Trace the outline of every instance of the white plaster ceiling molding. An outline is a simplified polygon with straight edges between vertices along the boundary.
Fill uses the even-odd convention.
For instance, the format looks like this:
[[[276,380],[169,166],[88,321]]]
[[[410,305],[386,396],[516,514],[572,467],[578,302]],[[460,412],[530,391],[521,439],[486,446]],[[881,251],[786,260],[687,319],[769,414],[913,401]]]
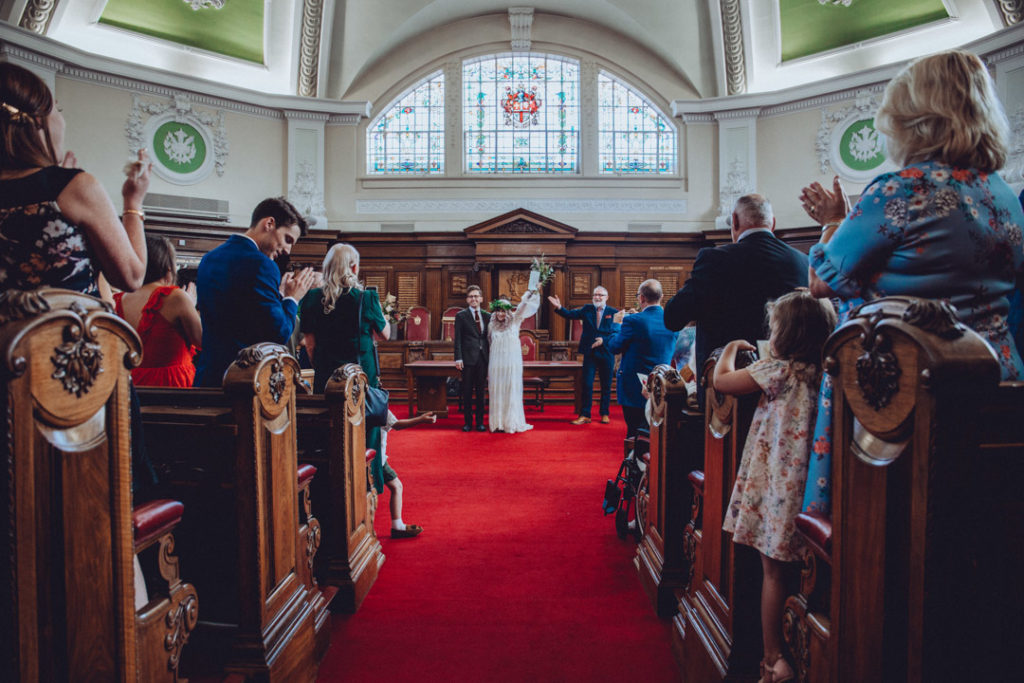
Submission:
[[[1024,20],[1024,0],[994,0],[1006,26],[1012,26],[1017,24]]]
[[[356,200],[356,214],[439,214],[482,213],[497,214],[521,208],[540,213],[550,214],[559,213],[630,214],[664,214],[681,215],[687,212],[687,200],[602,199],[539,199],[520,198],[503,200],[481,199],[470,199],[360,200]]]
[[[897,170],[897,166],[886,156],[884,136],[874,128],[874,119],[878,106],[875,96],[870,90],[857,91],[854,103],[836,110],[821,109],[821,121],[815,143],[821,173],[828,173],[830,168],[843,179],[859,183],[867,182],[881,173]]]
[[[185,3],[189,5],[193,11],[198,11],[204,9],[211,9],[218,10],[224,7],[226,0],[184,0]]]
[[[303,0],[303,8],[300,45],[298,95],[308,97],[316,97],[318,93],[318,76],[320,55],[321,30],[323,18],[324,0]]]
[[[140,149],[148,149],[154,172],[163,179],[179,185],[192,185],[206,179],[214,169],[219,177],[223,175],[229,152],[223,111],[210,112],[195,109],[187,95],[178,93],[167,102],[144,101],[138,94],[133,94],[132,106],[125,128],[131,158],[136,157]]]
[[[529,50],[531,45],[531,29],[533,21],[534,11],[532,7],[510,7],[508,12],[511,29],[511,48],[514,50]]]
[[[50,21],[51,17],[56,6],[56,0],[29,0],[26,4],[19,23],[20,27],[38,34],[44,34]]]
[[[941,0],[949,17],[943,19],[803,57],[782,61],[782,23],[779,0],[740,0],[746,38],[746,93],[770,92],[812,83],[823,82],[845,75],[898,63],[944,48],[961,47],[1004,29],[1006,13],[1002,18],[993,3],[997,3],[1001,10],[1003,1],[1020,7],[1024,0]],[[854,0],[848,5],[827,0],[823,3],[813,3],[806,7],[807,12],[829,12],[836,15],[857,10],[863,0]]]
[[[740,94],[746,91],[746,76],[745,55],[740,0],[720,0],[721,4],[727,87],[727,95],[733,95]]]

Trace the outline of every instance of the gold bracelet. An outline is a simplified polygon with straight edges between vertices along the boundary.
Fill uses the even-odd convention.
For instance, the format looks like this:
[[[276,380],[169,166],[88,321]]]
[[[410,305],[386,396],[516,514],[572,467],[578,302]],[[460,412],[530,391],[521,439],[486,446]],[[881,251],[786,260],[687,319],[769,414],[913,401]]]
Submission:
[[[123,215],[137,215],[143,222],[145,219],[145,215],[144,211],[132,209],[123,209]]]

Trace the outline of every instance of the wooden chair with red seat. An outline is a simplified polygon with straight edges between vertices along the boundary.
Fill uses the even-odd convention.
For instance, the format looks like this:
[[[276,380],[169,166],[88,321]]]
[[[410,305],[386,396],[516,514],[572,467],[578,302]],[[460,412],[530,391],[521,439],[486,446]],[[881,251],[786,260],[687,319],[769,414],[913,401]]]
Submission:
[[[138,651],[139,681],[178,681],[178,666],[182,649],[198,620],[198,602],[196,589],[190,584],[181,582],[177,557],[173,555],[174,543],[173,531],[181,520],[184,510],[182,502],[169,499],[157,499],[135,506],[132,512],[135,552],[146,580],[148,601],[135,612]]]
[[[442,316],[442,341],[454,341],[454,333],[455,317],[462,307],[456,306],[452,306],[445,309]]]
[[[524,361],[539,361],[539,342],[537,334],[534,330],[526,330],[520,329],[519,337]],[[523,383],[524,389],[533,389],[534,397],[529,403],[539,408],[542,413],[544,409],[545,390],[549,385],[549,379],[540,377],[529,377],[523,376]],[[524,397],[524,406],[526,401]]]
[[[409,308],[404,322],[405,330],[405,340],[410,341],[426,341],[430,340],[431,319],[431,313],[425,306],[417,305]]]

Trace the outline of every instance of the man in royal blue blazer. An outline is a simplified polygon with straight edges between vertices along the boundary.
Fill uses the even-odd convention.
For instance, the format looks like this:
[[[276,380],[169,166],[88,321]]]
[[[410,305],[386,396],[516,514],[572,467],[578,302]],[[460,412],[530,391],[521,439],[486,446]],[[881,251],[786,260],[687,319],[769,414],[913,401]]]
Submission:
[[[316,276],[310,267],[283,277],[273,259],[290,252],[293,245],[306,230],[306,222],[295,208],[283,198],[270,198],[259,203],[253,212],[248,230],[243,235],[232,235],[225,243],[206,254],[200,262],[197,278],[197,305],[203,325],[202,349],[196,361],[197,371],[194,385],[198,387],[220,387],[226,370],[242,348],[261,342],[286,343],[293,330],[299,301],[315,282]]]
[[[669,329],[680,330],[692,321],[696,321],[695,368],[698,377],[702,377],[704,364],[711,352],[735,339],[743,339],[752,344],[761,339],[767,339],[765,303],[808,283],[808,260],[806,255],[783,242],[774,235],[775,221],[771,204],[763,195],[749,194],[737,199],[730,221],[733,243],[699,251],[688,281],[665,306],[665,324]],[[698,392],[698,402],[703,408],[705,393],[702,388]]]
[[[614,320],[614,316],[619,310],[607,305],[608,291],[602,286],[598,286],[593,291],[592,303],[572,310],[562,307],[558,296],[549,296],[548,300],[555,307],[555,311],[559,316],[572,320],[581,320],[582,330],[579,342],[579,351],[583,357],[582,376],[582,408],[578,417],[570,423],[576,425],[591,423],[593,385],[595,374],[599,375],[601,388],[600,401],[601,423],[606,424],[610,421],[611,375],[614,364],[614,356],[605,343],[621,327]]]
[[[663,295],[662,285],[655,279],[648,279],[641,283],[636,294],[640,312],[627,315],[622,310],[615,316],[621,319],[621,328],[607,343],[611,353],[622,353],[617,376],[617,397],[627,424],[627,437],[635,435],[638,429],[646,425],[645,408],[646,399],[642,396],[642,389],[638,375],[647,376],[656,365],[670,363],[675,346],[677,333],[667,329],[664,324],[664,310],[660,305]]]

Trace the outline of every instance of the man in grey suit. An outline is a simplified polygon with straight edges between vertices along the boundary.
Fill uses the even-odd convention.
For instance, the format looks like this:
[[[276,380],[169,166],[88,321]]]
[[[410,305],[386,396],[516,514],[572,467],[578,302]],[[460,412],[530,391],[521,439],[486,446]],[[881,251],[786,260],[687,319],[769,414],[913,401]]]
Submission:
[[[487,431],[484,422],[484,394],[487,378],[489,358],[489,345],[487,330],[490,314],[481,310],[482,290],[475,284],[467,289],[467,308],[455,315],[454,344],[454,355],[456,366],[462,373],[462,407],[465,421],[463,431],[468,432],[473,429],[473,416],[475,411],[477,431]]]

